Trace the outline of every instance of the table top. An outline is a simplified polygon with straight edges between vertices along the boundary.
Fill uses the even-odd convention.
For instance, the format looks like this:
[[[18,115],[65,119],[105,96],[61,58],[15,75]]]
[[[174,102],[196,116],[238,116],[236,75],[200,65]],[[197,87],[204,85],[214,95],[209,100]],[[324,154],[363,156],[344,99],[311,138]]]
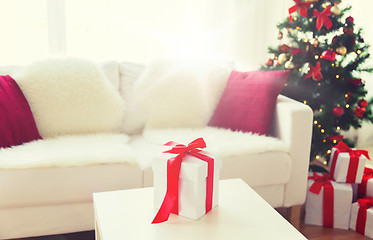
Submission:
[[[97,227],[99,230],[100,240],[137,239],[176,239],[180,240],[211,239],[217,240],[222,239],[285,239],[289,240],[294,239],[298,240],[306,238],[300,233],[278,213],[241,179],[231,179],[219,181],[219,205],[198,220],[194,220],[177,215],[171,214],[168,221],[160,224],[151,224],[156,212],[154,208],[153,195],[153,188],[145,188],[98,193],[94,193],[94,203]]]

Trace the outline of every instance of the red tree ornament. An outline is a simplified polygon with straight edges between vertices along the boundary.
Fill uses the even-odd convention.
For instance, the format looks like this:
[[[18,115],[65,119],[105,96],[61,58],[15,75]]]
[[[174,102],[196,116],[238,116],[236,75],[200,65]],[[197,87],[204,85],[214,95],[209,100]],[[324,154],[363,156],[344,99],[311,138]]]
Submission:
[[[364,99],[360,99],[358,102],[358,105],[363,108],[366,108],[368,105],[368,101]]]
[[[354,18],[351,16],[350,16],[346,18],[346,23],[348,24],[352,24],[354,22]]]
[[[333,109],[333,114],[337,117],[339,117],[343,115],[344,113],[344,109],[340,106],[338,106]]]
[[[336,54],[334,51],[330,50],[326,50],[324,51],[323,51],[321,55],[322,59],[333,62],[334,60],[335,62]]]
[[[364,115],[366,111],[366,108],[360,107],[361,106],[356,106],[356,107],[353,111],[356,116],[362,118]]]

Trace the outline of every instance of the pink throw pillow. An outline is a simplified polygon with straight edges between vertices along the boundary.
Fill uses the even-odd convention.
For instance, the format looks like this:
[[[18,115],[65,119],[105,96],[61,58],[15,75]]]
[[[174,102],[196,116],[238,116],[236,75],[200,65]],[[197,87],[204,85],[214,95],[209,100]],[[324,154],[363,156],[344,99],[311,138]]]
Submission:
[[[232,71],[221,99],[208,125],[210,126],[230,129],[234,131],[238,130],[240,131],[256,133],[262,135],[268,135],[273,113],[277,98],[283,87],[289,75],[289,70],[282,70],[280,71],[256,71],[244,72]]]
[[[36,140],[41,138],[38,131],[29,105],[26,99],[18,85],[10,76],[0,76],[0,148],[4,148]]]

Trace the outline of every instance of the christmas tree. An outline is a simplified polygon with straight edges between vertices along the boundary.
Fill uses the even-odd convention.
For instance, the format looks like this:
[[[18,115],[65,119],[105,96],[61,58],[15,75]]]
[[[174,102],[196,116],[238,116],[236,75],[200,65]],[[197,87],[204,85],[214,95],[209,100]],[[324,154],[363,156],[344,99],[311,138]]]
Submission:
[[[341,1],[331,0],[294,0],[294,5],[289,8],[289,16],[282,22],[278,24],[278,38],[279,42],[278,47],[270,47],[269,52],[271,56],[262,67],[262,70],[276,70],[287,69],[291,71],[287,82],[283,89],[282,94],[308,105],[314,110],[314,121],[310,161],[322,162],[326,165],[329,160],[332,146],[342,139],[352,147],[354,142],[343,137],[343,130],[348,130],[352,127],[359,128],[363,120],[373,121],[372,110],[369,102],[365,99],[366,95],[365,83],[360,77],[362,72],[373,72],[373,68],[367,67],[365,63],[369,57],[368,46],[362,37],[362,30],[355,26],[353,17],[347,15],[352,6],[342,7]]]

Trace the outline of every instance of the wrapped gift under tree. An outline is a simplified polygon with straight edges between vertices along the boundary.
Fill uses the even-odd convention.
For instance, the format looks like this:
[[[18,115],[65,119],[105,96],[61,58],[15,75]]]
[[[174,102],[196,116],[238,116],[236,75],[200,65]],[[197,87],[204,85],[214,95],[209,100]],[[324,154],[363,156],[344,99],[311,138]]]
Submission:
[[[308,184],[308,189],[305,206],[305,223],[308,224],[344,229],[349,229],[349,219],[352,200],[352,188],[351,184],[345,183],[336,183],[328,173],[313,173],[313,175],[309,177]]]
[[[361,183],[366,162],[369,157],[368,152],[364,150],[358,150],[349,148],[344,142],[340,141],[336,146],[332,148],[329,164],[329,169],[330,175],[334,178],[336,182],[355,183]]]
[[[362,234],[363,234],[368,237],[373,238],[373,204],[372,197],[364,197],[366,198],[359,199],[354,203],[352,205],[351,210],[350,225],[350,229],[351,229]]]

